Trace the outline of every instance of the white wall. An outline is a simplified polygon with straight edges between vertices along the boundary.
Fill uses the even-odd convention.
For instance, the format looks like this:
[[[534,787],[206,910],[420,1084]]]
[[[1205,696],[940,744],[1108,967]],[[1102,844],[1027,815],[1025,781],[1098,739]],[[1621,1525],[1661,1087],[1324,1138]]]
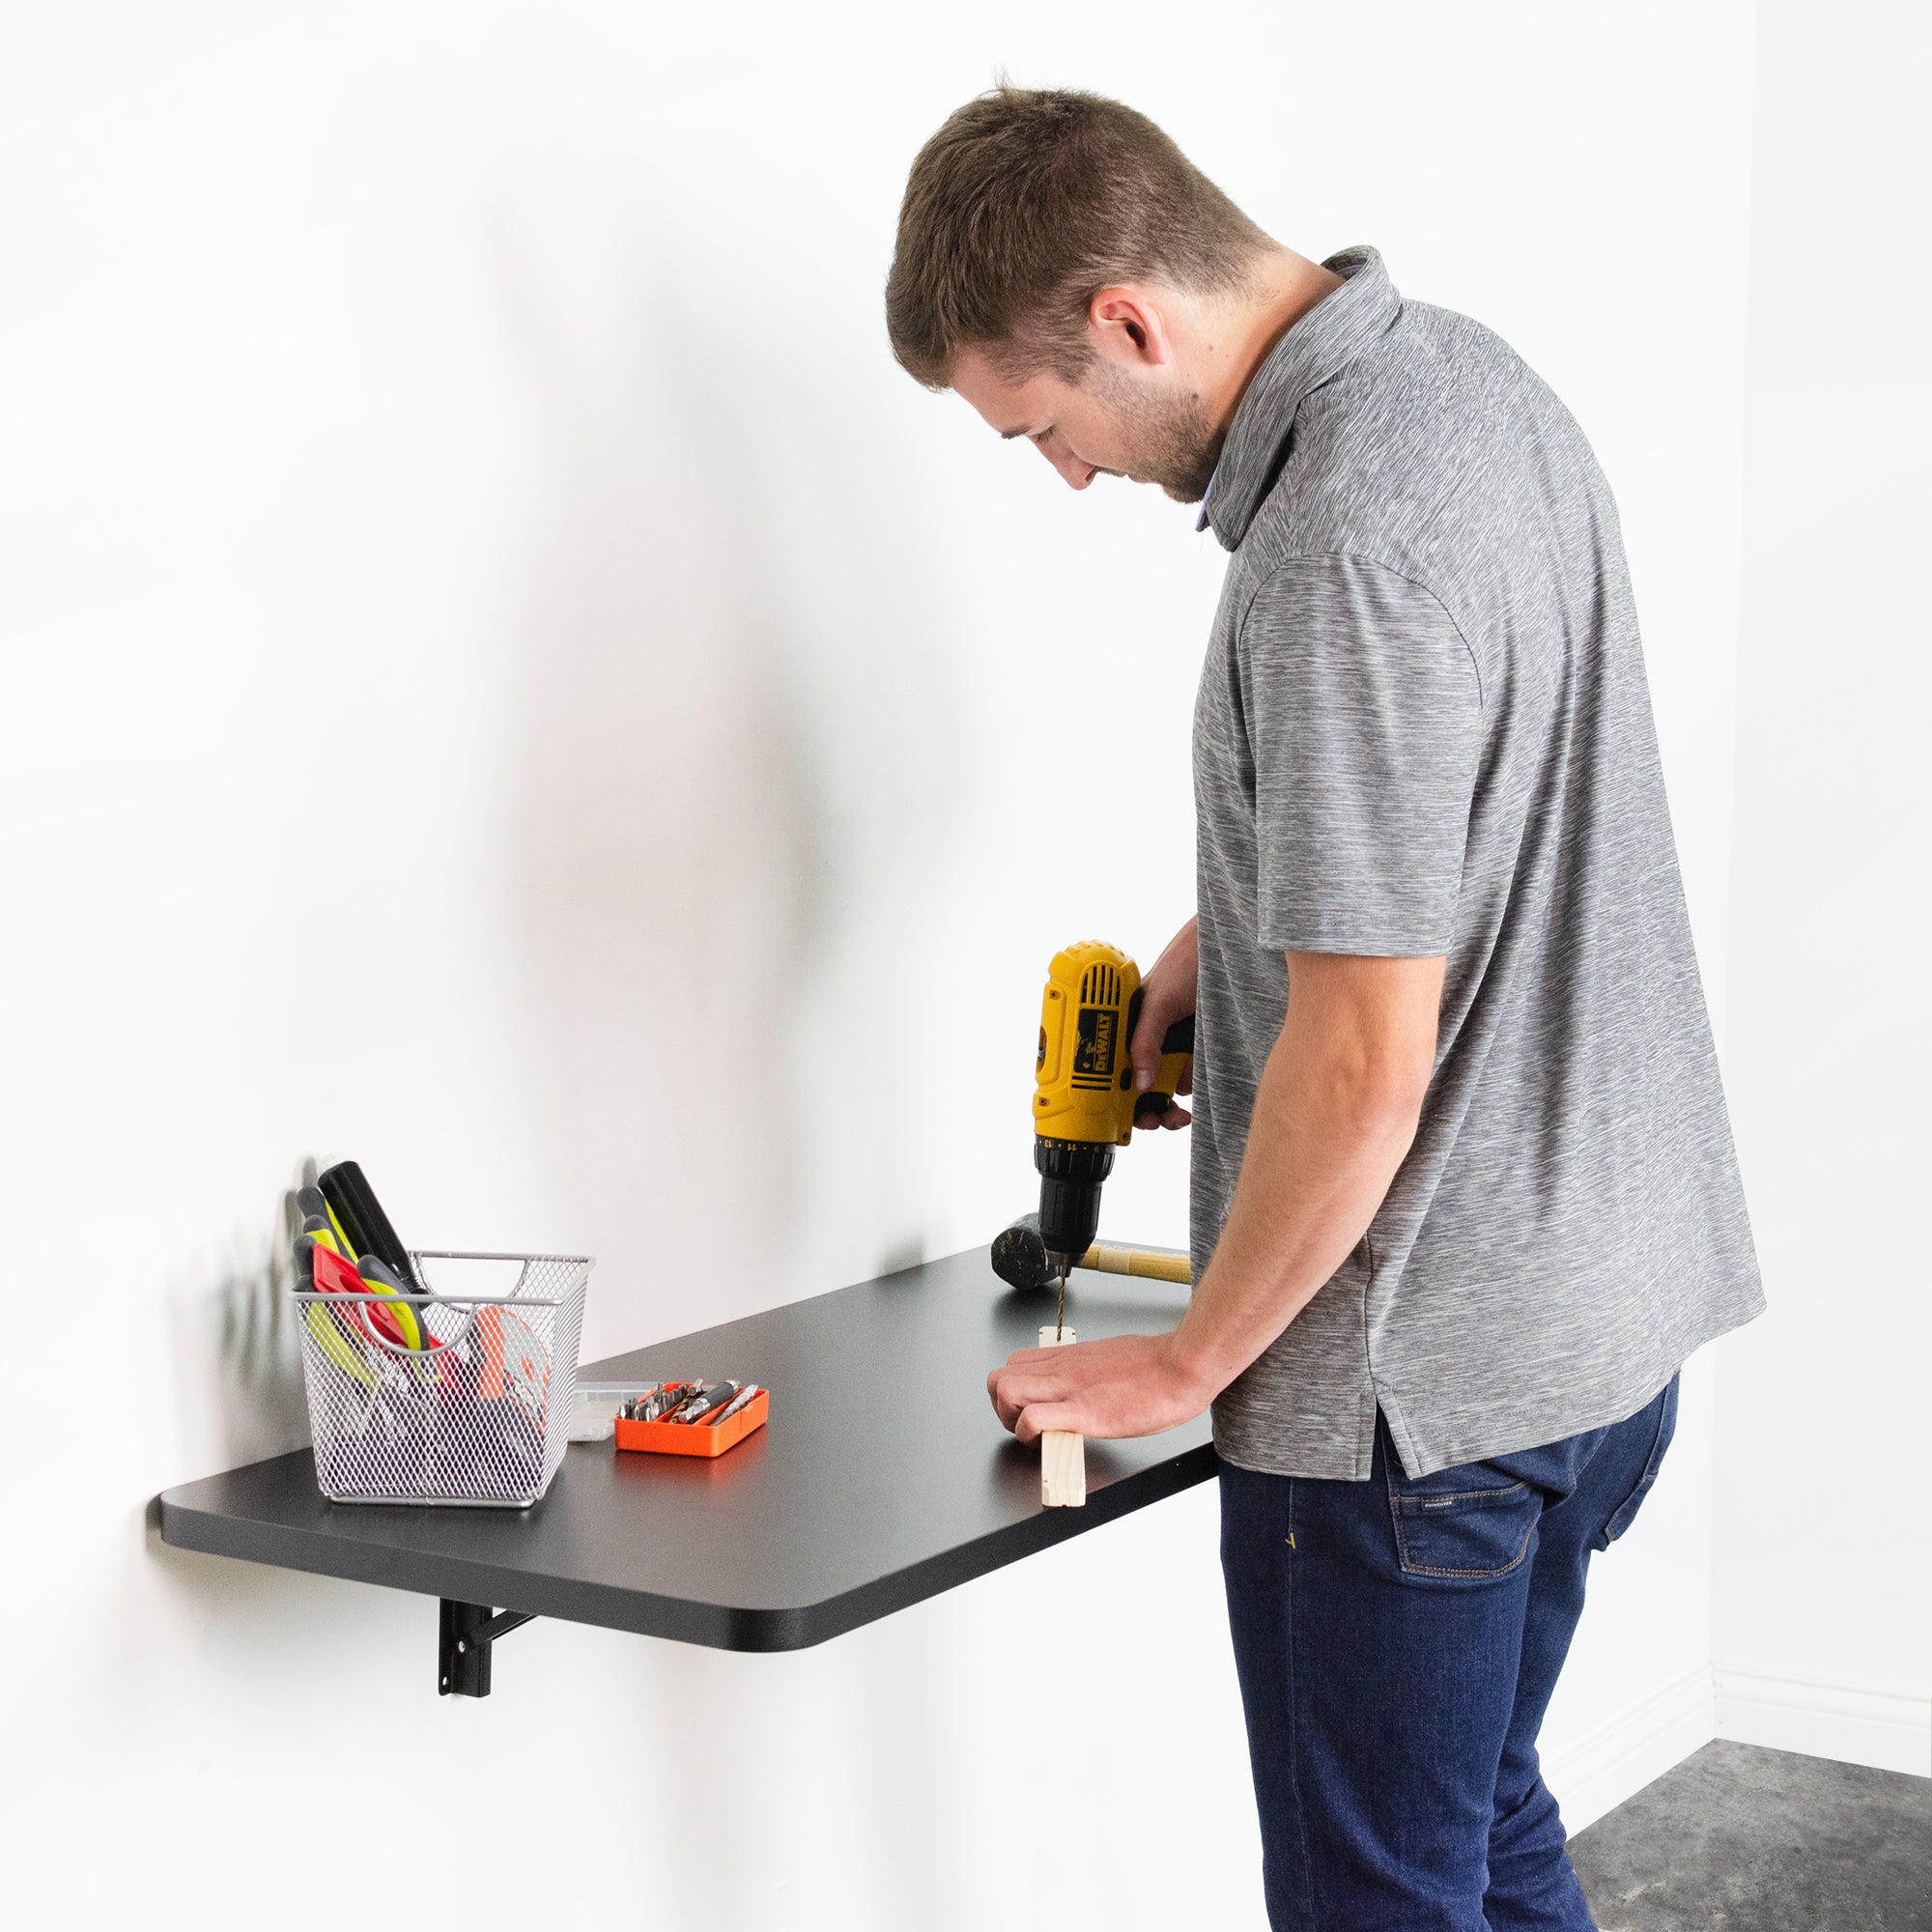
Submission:
[[[1932,1554],[1920,1499],[1932,1393],[1932,1274],[1921,1231],[1932,1163],[1932,1040],[1925,970],[1932,891],[1926,796],[1932,643],[1922,565],[1932,508],[1924,453],[1932,427],[1924,320],[1932,299],[1932,183],[1922,106],[1932,76],[1932,16],[1916,5],[1808,8],[1779,0],[1761,9],[1751,242],[1744,612],[1730,987],[1731,1094],[1772,1312],[1725,1349],[1720,1375],[1716,1648],[1720,1723],[1729,1735],[1922,1773],[1932,1772]]]
[[[1097,86],[1144,105],[1274,231],[1313,251],[1376,240],[1403,289],[1475,312],[1513,339],[1574,404],[1620,491],[1706,979],[1726,984],[1750,15],[1741,5],[1222,10],[1208,46],[1162,10],[989,5],[966,18],[903,9],[608,5],[64,9],[12,20],[0,82],[0,578],[11,730],[1,776],[7,1306],[30,1359],[11,1390],[0,1872],[42,1922],[98,1923],[176,1891],[209,1924],[474,1909],[549,1911],[567,1883],[599,1912],[731,1879],[723,1926],[980,1927],[1011,1915],[1115,1932],[1192,1913],[1254,1923],[1257,1848],[1214,1564],[1212,1493],[1200,1492],[808,1655],[737,1659],[544,1621],[506,1643],[488,1703],[435,1698],[429,1601],[167,1551],[143,1525],[155,1492],[300,1438],[288,1332],[262,1275],[273,1197],[303,1151],[355,1151],[417,1239],[593,1250],[592,1351],[630,1346],[985,1239],[1030,1193],[1025,1096],[1040,971],[1057,943],[1093,929],[1151,954],[1190,905],[1187,714],[1221,558],[1183,511],[1118,486],[1081,497],[891,366],[878,315],[896,197],[917,142],[993,71]],[[1604,1575],[1548,1737],[1575,1823],[1632,1788],[1707,1719],[1712,1395],[1699,1366],[1664,1480]],[[762,1744],[727,1803],[616,1747],[662,1718],[732,1713]],[[1185,1148],[1137,1147],[1108,1197],[1117,1232],[1181,1238]],[[1098,777],[1112,831],[1070,894],[1059,828],[1085,821]],[[1049,1839],[1033,1809],[1049,1769],[1067,1823]]]

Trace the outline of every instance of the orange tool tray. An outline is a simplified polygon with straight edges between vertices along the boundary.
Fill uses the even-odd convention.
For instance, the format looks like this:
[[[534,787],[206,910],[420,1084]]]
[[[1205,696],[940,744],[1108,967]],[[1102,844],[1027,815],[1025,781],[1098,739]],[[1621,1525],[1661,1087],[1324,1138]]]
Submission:
[[[614,1425],[617,1449],[710,1458],[721,1455],[766,1423],[769,1406],[769,1390],[761,1390],[745,1407],[716,1427],[704,1423],[683,1424],[672,1421],[647,1422],[617,1417]]]

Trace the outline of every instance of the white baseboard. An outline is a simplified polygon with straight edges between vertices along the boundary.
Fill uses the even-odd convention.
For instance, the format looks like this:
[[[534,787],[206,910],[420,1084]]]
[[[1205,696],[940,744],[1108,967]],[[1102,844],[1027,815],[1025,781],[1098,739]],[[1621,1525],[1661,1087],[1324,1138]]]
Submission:
[[[1923,1776],[1932,1776],[1932,1695],[1887,1687],[1835,1683],[1721,1667],[1699,1667],[1586,1737],[1543,1758],[1544,1776],[1558,1799],[1567,1832],[1580,1832],[1715,1738]]]
[[[1699,1666],[1588,1736],[1543,1758],[1544,1776],[1557,1798],[1567,1832],[1574,1834],[1609,1811],[1716,1737],[1712,1670]]]
[[[1716,1736],[1728,1740],[1921,1776],[1932,1776],[1932,1694],[1898,1688],[1822,1681],[1719,1666],[1716,1670]]]

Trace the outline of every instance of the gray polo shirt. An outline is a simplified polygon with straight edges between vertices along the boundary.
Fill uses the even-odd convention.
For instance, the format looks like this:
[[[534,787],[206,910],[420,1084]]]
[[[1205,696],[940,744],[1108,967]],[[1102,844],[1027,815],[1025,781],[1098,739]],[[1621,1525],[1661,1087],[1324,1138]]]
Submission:
[[[1417,1136],[1363,1242],[1276,1342],[1214,1404],[1214,1440],[1232,1463],[1285,1475],[1366,1479],[1378,1404],[1411,1476],[1620,1421],[1649,1401],[1695,1348],[1760,1311],[1761,1290],[1680,879],[1628,574],[1611,494],[1581,432],[1554,395],[1499,338],[1462,316],[1401,299],[1374,249],[1356,248],[1326,264],[1347,281],[1288,331],[1255,376],[1235,415],[1203,516],[1232,555],[1200,687],[1194,735],[1201,946],[1192,1234],[1197,1280],[1213,1253],[1239,1174],[1258,1082],[1290,1000],[1286,951],[1447,958],[1437,1050]],[[1249,1183],[1293,1189],[1293,1173],[1267,1173]]]

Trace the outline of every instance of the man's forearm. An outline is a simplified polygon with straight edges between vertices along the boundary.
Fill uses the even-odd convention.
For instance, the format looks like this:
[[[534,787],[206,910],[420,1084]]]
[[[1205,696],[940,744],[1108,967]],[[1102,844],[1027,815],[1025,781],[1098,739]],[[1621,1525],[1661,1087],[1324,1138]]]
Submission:
[[[1351,962],[1350,998],[1336,998],[1319,961],[1292,963],[1293,993],[1286,1024],[1263,1072],[1236,1191],[1214,1255],[1171,1343],[1177,1364],[1189,1379],[1215,1393],[1225,1387],[1285,1329],[1363,1237],[1413,1139],[1434,1056],[1435,1019],[1440,997],[1440,961],[1388,960],[1367,1001],[1361,998],[1362,962]]]

